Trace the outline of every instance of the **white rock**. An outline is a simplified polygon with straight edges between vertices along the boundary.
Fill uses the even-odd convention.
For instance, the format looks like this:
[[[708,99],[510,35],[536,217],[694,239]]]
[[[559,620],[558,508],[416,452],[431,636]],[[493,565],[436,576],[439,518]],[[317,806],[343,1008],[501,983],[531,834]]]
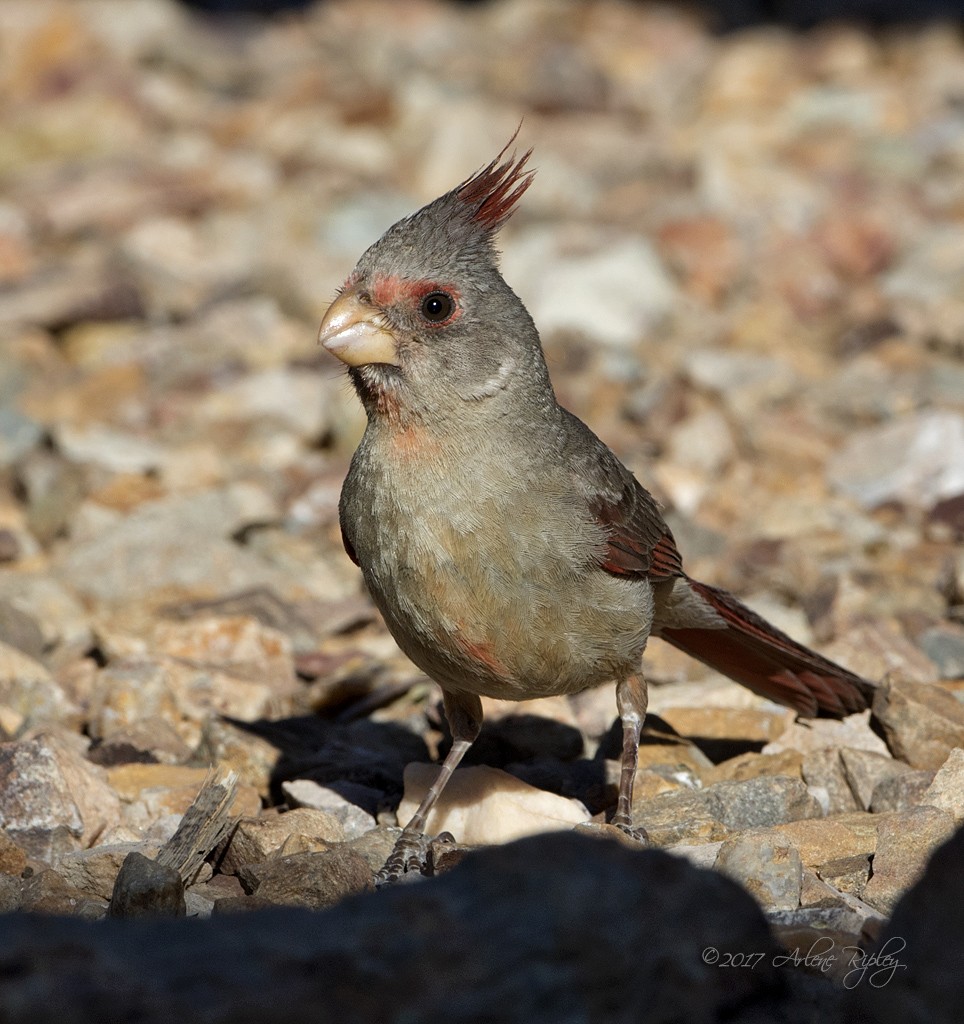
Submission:
[[[590,820],[590,814],[580,802],[537,789],[500,770],[485,766],[458,769],[453,775],[428,819],[426,832],[433,835],[443,831],[450,831],[458,841],[469,844],[497,844],[544,832],[570,829],[573,825]],[[407,766],[404,773],[405,793],[398,810],[399,823],[406,825],[438,773],[437,766],[415,763]]]
[[[915,508],[928,508],[942,498],[964,492],[964,414],[948,411],[934,410],[913,415],[859,432],[828,464],[829,481],[836,489],[853,497],[864,507],[872,508],[888,501],[896,500]]]
[[[631,346],[674,309],[678,300],[677,290],[652,247],[644,239],[594,232],[537,228],[515,235],[507,245],[502,262],[503,276],[521,296],[542,333],[558,330],[578,331],[600,344]]]

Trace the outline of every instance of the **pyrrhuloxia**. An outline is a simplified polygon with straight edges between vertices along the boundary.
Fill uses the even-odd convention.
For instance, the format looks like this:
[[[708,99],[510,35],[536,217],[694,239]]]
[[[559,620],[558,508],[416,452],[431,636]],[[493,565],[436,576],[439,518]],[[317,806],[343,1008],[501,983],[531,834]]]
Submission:
[[[440,686],[454,741],[435,782],[399,841],[382,875],[390,879],[416,867],[427,815],[452,772],[480,731],[481,695],[514,700],[573,693],[614,680],[623,731],[621,783],[613,823],[631,833],[632,792],[647,696],[640,660],[649,636],[654,634],[763,695],[793,707],[799,714],[841,716],[867,707],[874,685],[790,639],[723,590],[690,579],[656,501],[587,426],[556,402],[535,324],[498,270],[493,238],[533,179],[525,156],[503,160],[505,149],[489,166],[390,229],[364,253],[323,320],[319,341],[345,364],[369,419],[343,487],[339,513],[344,542],[401,649]]]

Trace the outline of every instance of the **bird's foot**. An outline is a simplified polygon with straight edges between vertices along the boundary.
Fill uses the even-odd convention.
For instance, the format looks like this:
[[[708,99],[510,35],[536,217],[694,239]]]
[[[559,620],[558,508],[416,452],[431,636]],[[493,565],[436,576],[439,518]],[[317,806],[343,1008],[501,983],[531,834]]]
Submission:
[[[375,876],[375,884],[378,888],[391,884],[412,882],[422,877],[435,875],[435,864],[442,849],[454,844],[455,840],[450,833],[444,832],[436,837],[431,837],[419,832],[403,830],[385,864]]]
[[[618,814],[613,817],[611,824],[629,839],[643,846],[650,846],[652,845],[647,832],[642,826],[633,826],[631,820],[624,818]]]

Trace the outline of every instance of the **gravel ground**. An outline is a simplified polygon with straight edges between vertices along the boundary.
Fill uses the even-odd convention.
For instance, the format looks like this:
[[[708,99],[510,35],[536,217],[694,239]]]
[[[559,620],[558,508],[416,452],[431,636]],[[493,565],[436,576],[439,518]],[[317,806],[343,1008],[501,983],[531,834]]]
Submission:
[[[157,856],[215,764],[238,772],[237,830],[187,882],[188,915],[280,903],[320,907],[367,888],[445,740],[436,689],[398,652],[339,543],[336,499],[363,417],[342,373],[314,340],[333,290],[383,228],[485,165],[517,127],[539,173],[502,240],[504,272],[540,326],[560,400],[592,425],[665,505],[691,575],[727,587],[797,638],[882,684],[872,714],[806,724],[654,640],[645,659],[652,694],[634,810],[655,844],[742,882],[790,947],[803,932],[857,938],[875,935],[964,814],[964,40],[949,26],[869,32],[837,26],[800,34],[767,28],[719,37],[681,7],[514,0],[462,7],[426,2],[326,2],[269,22],[204,20],[165,0],[6,0],[0,6],[0,869],[0,908],[102,917],[127,854]],[[436,819],[460,844],[439,854],[440,872],[469,846],[500,843],[549,828],[597,831],[615,803],[618,747],[612,691],[517,705],[487,702],[487,728]]]

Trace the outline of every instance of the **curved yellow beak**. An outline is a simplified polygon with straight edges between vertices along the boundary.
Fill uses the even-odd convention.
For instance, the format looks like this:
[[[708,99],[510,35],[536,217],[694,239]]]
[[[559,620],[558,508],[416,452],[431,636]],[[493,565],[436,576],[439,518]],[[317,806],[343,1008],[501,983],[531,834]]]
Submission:
[[[322,321],[319,332],[319,342],[330,352],[349,366],[361,366],[375,363],[399,365],[396,340],[393,334],[379,322],[379,312],[368,304],[361,301],[355,291],[347,291],[336,299],[329,308]]]

